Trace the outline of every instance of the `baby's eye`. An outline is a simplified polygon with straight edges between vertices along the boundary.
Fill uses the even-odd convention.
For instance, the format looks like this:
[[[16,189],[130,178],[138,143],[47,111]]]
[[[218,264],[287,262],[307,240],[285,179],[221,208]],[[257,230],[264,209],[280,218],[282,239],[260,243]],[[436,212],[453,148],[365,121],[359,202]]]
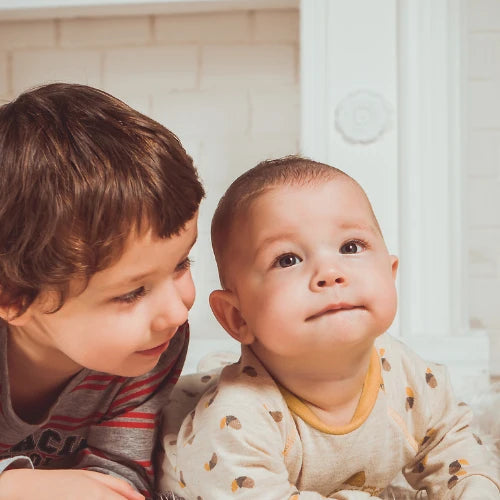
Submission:
[[[133,303],[138,300],[145,295],[146,291],[144,286],[142,286],[138,288],[137,289],[125,294],[114,298],[113,300],[114,302],[125,303]]]
[[[302,259],[296,255],[291,253],[287,254],[285,254],[278,257],[275,261],[273,267],[279,267],[284,268],[293,266],[303,261],[302,260]]]
[[[362,252],[366,247],[363,242],[353,240],[349,241],[341,246],[340,251],[341,254],[354,254]]]

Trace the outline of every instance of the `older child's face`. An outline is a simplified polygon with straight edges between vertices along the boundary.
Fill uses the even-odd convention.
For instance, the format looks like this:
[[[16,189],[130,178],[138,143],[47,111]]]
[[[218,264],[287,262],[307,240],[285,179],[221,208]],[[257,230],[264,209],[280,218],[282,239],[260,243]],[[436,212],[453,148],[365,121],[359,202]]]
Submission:
[[[299,358],[307,353],[339,352],[339,347],[371,342],[389,327],[395,316],[397,299],[394,280],[397,268],[397,259],[389,255],[366,198],[360,188],[348,178],[339,177],[332,181],[304,186],[279,186],[260,195],[236,224],[237,229],[233,238],[234,251],[227,271],[232,280],[228,287],[235,292],[248,336],[244,341],[252,345],[261,358],[268,361],[277,356],[281,358]]]
[[[114,265],[94,275],[83,293],[72,295],[58,312],[46,315],[42,304],[33,304],[21,319],[21,326],[13,326],[17,342],[32,352],[36,348],[39,358],[67,370],[76,372],[82,367],[124,376],[134,376],[146,373],[154,367],[179,327],[187,320],[188,312],[194,302],[195,291],[190,271],[188,255],[197,237],[197,216],[195,216],[180,234],[167,239],[156,238],[149,232],[143,236],[131,235],[122,257]]]

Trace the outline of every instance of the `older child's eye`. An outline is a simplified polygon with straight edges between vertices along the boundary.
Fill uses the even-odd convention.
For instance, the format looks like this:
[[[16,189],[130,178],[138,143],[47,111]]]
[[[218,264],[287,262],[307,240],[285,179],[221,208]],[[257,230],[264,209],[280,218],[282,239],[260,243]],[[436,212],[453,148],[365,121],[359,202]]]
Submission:
[[[132,303],[136,301],[145,295],[146,292],[144,286],[142,286],[128,293],[112,299],[114,302],[125,303]]]
[[[285,254],[278,257],[275,261],[273,265],[273,267],[279,267],[284,268],[293,266],[303,261],[302,260],[302,259],[296,255],[291,253],[287,254]]]
[[[177,272],[185,270],[190,268],[193,261],[188,257],[187,257],[179,263],[176,267],[176,270]]]
[[[355,240],[352,240],[342,245],[340,249],[340,253],[343,254],[354,254],[362,252],[366,247],[366,246],[363,242]]]

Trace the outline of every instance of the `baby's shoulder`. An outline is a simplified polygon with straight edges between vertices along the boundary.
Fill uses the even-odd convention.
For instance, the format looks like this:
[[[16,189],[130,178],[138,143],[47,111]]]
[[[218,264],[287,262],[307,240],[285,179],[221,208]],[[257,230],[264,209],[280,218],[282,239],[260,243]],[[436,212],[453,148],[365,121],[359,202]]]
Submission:
[[[388,334],[385,334],[378,338],[375,344],[380,361],[382,376],[386,390],[396,386],[400,387],[404,385],[404,389],[410,399],[413,392],[424,392],[427,394],[437,393],[447,385],[447,371],[444,366],[424,359],[420,356],[410,347],[398,339]]]
[[[239,361],[223,368],[218,379],[203,396],[198,405],[197,411],[214,406],[228,408],[237,407],[241,413],[244,409],[255,411],[259,408],[287,406],[276,383],[250,349],[244,347]]]

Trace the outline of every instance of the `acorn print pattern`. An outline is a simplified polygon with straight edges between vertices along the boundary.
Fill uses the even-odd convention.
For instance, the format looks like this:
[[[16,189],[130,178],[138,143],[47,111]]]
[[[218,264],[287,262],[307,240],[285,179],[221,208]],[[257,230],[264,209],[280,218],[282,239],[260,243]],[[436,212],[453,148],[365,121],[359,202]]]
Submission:
[[[427,384],[432,388],[436,388],[438,384],[437,385],[437,381],[430,368],[427,368],[425,376]]]
[[[458,481],[459,477],[468,473],[463,467],[469,465],[468,461],[464,459],[459,459],[449,464],[449,473],[452,477],[448,480],[448,488],[450,489],[454,487]]]
[[[426,444],[427,442],[433,438],[436,433],[436,430],[433,428],[431,428],[427,430],[425,435],[421,443],[422,446]]]
[[[408,411],[413,408],[415,400],[414,394],[413,390],[409,387],[406,387],[406,396],[407,394],[406,403],[406,410]]]
[[[349,485],[360,488],[364,485],[366,480],[366,476],[364,471],[359,471],[353,475],[347,480],[344,482]]]
[[[232,481],[231,488],[232,491],[234,492],[242,488],[254,488],[255,484],[254,480],[251,478],[247,476],[240,476]]]
[[[217,454],[214,452],[209,462],[204,464],[204,466],[205,470],[210,471],[216,466],[217,462]]]
[[[241,429],[241,424],[238,418],[232,415],[228,415],[228,416],[223,417],[220,422],[220,428],[222,429],[227,426],[237,430]]]
[[[425,470],[425,466],[427,461],[427,455],[426,455],[413,467],[412,472],[412,473],[417,474],[421,473]]]
[[[185,488],[186,486],[186,484],[184,480],[182,471],[180,471],[179,474],[179,481],[178,481],[181,488]]]
[[[391,366],[390,364],[384,356],[385,354],[385,349],[382,348],[379,350],[380,354],[382,367],[385,371],[389,371],[391,370]]]
[[[210,398],[205,404],[205,408],[208,408],[214,401],[217,395],[218,391],[218,390],[215,389],[213,392],[213,394]],[[210,394],[210,393],[211,392],[207,393]]]
[[[275,422],[278,423],[282,421],[283,417],[283,416],[282,412],[278,411],[269,411],[269,413]]]
[[[469,465],[469,463],[464,459],[458,459],[460,460],[456,460],[449,465],[449,473],[452,474],[457,475],[461,475],[466,474],[466,471],[461,467],[464,465]]]

